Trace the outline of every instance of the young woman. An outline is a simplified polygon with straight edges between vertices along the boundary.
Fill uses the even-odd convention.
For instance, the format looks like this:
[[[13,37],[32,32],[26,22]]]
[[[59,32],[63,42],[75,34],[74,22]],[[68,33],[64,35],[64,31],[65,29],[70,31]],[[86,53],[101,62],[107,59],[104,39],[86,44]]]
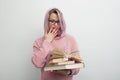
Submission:
[[[58,48],[64,51],[66,55],[68,55],[74,52],[78,51],[77,43],[76,43],[75,39],[71,36],[67,34],[66,33],[66,26],[61,11],[56,8],[52,8],[54,9],[50,9],[46,14],[44,22],[44,36],[35,40],[33,47],[34,48],[34,52],[32,57],[32,61],[34,65],[38,68],[40,68],[41,72],[41,80],[73,80],[73,75],[76,75],[79,71],[79,69],[62,70],[56,70],[51,72],[49,71],[44,71],[44,67],[47,65],[48,65],[50,58],[51,50],[52,52],[54,48]],[[75,56],[80,57],[80,55],[78,54]]]

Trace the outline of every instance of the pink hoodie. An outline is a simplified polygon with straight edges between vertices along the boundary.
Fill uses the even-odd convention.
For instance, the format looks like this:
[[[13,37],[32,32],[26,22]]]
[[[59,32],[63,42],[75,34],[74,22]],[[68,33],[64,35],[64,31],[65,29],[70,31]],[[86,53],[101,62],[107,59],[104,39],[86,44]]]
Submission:
[[[78,51],[77,43],[76,43],[75,39],[71,36],[65,33],[65,28],[66,28],[64,20],[62,14],[58,9],[54,8],[58,13],[59,18],[61,27],[61,31],[60,32],[61,36],[54,38],[55,39],[51,42],[48,42],[44,40],[44,36],[36,40],[35,41],[33,46],[34,52],[32,57],[32,61],[33,63],[36,67],[41,69],[41,80],[74,80],[72,79],[74,74],[75,76],[79,71],[79,69],[72,69],[72,75],[68,76],[64,76],[62,75],[56,74],[52,72],[46,71],[48,72],[44,71],[44,67],[48,64],[49,60],[49,56],[51,51],[55,48],[56,48],[56,47],[61,49],[68,55],[72,53],[73,52]],[[48,11],[45,17],[44,26],[44,32],[46,33],[48,30],[48,21],[49,11]],[[76,56],[80,56],[79,54]]]

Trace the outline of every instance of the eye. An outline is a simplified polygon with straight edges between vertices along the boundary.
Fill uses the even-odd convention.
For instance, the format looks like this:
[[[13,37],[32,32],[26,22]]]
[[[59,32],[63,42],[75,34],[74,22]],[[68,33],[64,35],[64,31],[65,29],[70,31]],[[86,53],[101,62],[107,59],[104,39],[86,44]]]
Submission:
[[[59,24],[59,20],[49,20],[51,19],[47,20],[50,22],[48,23],[55,24]]]
[[[48,21],[53,23],[55,21],[53,20],[48,20]]]
[[[59,21],[56,21],[56,23],[59,23]]]

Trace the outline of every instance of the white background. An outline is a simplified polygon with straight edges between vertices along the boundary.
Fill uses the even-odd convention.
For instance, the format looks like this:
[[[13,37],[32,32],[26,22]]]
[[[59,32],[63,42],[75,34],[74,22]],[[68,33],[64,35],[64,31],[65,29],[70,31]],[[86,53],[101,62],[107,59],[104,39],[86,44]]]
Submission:
[[[74,80],[120,80],[120,1],[118,0],[0,0],[0,80],[40,80],[39,77],[40,77],[40,73],[39,69],[35,68],[31,61],[31,57],[33,52],[33,48],[32,47],[34,40],[42,36],[43,34],[43,27],[44,17],[46,12],[49,8],[56,7],[60,9],[63,13],[67,26],[67,32],[75,37],[78,43],[80,51],[80,53],[86,65],[85,69],[81,69],[80,73],[76,76],[75,75]]]

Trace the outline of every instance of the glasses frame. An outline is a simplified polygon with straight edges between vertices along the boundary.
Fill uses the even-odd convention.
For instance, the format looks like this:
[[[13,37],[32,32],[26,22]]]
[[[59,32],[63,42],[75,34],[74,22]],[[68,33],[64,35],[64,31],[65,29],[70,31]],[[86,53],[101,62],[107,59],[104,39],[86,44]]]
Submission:
[[[49,18],[48,22],[51,24],[58,24],[59,26],[60,22],[59,20],[55,21],[57,20],[50,20]]]

